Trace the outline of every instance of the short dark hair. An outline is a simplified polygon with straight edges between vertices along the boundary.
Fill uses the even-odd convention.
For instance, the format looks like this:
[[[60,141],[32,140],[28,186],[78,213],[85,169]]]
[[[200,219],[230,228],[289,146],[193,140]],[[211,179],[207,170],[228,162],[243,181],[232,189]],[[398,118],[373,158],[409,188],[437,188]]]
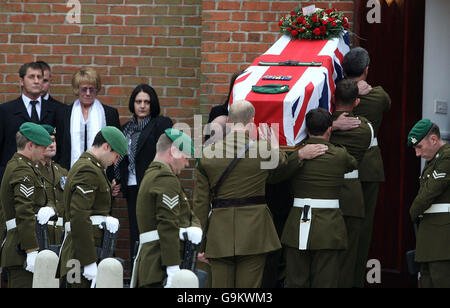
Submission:
[[[353,80],[349,79],[344,79],[337,83],[334,95],[334,98],[336,106],[350,106],[354,103],[358,96],[358,89],[357,82]]]
[[[328,128],[332,126],[332,117],[329,111],[325,109],[321,108],[311,109],[306,115],[305,120],[307,130],[310,135],[315,136],[322,136],[326,132]]]
[[[100,147],[105,143],[107,143],[106,139],[104,137],[101,132],[100,130],[95,137],[92,146],[95,147]]]
[[[150,97],[150,115],[152,118],[158,116],[160,113],[160,106],[158,97],[156,92],[152,87],[147,84],[139,84],[133,91],[130,97],[129,102],[129,109],[131,113],[135,114],[134,104],[136,96],[141,92],[147,93]]]
[[[357,47],[352,49],[344,56],[343,63],[344,74],[349,78],[355,78],[361,76],[366,68],[370,63],[370,59],[368,51],[361,47]]]
[[[426,134],[426,138],[428,138],[432,135],[435,135],[439,138],[437,139],[441,139],[440,129],[439,129],[438,125],[437,125],[434,123],[432,123],[432,125],[427,135]]]
[[[49,65],[44,61],[40,60],[41,61],[36,61],[36,63],[40,64],[42,68],[43,71],[48,70],[51,74],[51,69]]]
[[[39,63],[35,62],[30,62],[22,65],[19,70],[19,74],[20,78],[24,78],[29,68],[37,70],[41,70],[43,76],[43,68]]]

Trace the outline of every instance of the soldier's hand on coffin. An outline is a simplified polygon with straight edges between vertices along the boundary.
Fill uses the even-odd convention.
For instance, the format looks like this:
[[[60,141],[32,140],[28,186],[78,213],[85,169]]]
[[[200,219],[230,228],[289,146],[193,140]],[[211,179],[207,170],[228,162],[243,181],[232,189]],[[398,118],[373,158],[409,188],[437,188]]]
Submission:
[[[42,225],[47,224],[50,218],[56,214],[54,209],[52,207],[46,206],[48,207],[43,207],[38,211],[37,218],[38,222]]]
[[[198,227],[188,227],[186,230],[188,234],[188,238],[192,243],[197,245],[198,244],[201,242],[202,238],[202,229]]]
[[[275,127],[270,127],[265,123],[261,123],[259,127],[258,128],[260,139],[269,141],[272,149],[278,149],[279,147],[279,141],[278,136],[279,130],[278,132],[278,126],[276,130]]]
[[[172,284],[173,277],[179,270],[180,272],[180,268],[177,264],[176,266],[168,266],[166,269],[167,277],[167,281],[165,286],[163,287],[166,288],[170,288]]]
[[[38,254],[38,251],[35,251],[27,253],[26,263],[26,267],[25,269],[30,272],[34,273],[35,261]]]
[[[84,266],[83,276],[88,280],[92,280],[97,277],[97,273],[98,267],[97,269],[97,265],[94,261],[94,263]]]
[[[358,127],[361,123],[361,121],[357,118],[352,117],[348,117],[348,113],[343,112],[333,123],[332,128],[334,130],[350,130]]]
[[[106,217],[106,222],[105,220],[106,225],[106,229],[111,233],[115,233],[118,231],[119,227],[119,221],[118,219],[111,216],[107,216],[109,217]]]
[[[305,159],[307,160],[315,158],[321,155],[325,154],[328,149],[328,146],[321,144],[307,144],[298,151],[298,157],[299,161],[301,161]]]

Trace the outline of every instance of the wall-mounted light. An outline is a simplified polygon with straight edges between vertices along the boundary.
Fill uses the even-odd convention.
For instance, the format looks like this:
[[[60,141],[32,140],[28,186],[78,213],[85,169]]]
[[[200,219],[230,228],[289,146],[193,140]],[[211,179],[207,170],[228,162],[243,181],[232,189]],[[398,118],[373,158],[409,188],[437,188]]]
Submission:
[[[388,5],[389,6],[394,2],[396,2],[398,7],[403,6],[403,4],[404,0],[385,0],[385,1]]]

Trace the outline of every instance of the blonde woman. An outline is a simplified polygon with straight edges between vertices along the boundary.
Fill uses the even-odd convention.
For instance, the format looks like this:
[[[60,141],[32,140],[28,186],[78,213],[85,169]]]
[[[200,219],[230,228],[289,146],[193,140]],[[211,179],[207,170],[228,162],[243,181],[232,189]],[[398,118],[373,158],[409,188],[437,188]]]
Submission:
[[[77,98],[74,103],[67,108],[62,119],[64,123],[64,131],[61,158],[61,164],[65,169],[70,169],[80,156],[84,152],[91,147],[95,136],[104,126],[114,126],[120,129],[119,115],[117,109],[103,104],[96,98],[102,88],[101,77],[95,69],[88,67],[82,67],[72,75],[72,85],[73,91]],[[109,173],[112,180],[112,168]]]

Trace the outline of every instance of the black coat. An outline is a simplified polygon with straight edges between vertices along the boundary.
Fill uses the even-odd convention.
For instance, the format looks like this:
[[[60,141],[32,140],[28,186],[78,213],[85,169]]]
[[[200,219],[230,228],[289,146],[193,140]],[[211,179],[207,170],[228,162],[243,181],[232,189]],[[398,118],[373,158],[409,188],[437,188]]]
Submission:
[[[153,160],[156,153],[156,144],[159,138],[167,128],[171,128],[174,124],[170,118],[163,116],[157,116],[159,117],[152,118],[141,133],[139,138],[136,152],[135,163],[137,185],[139,186],[149,165]],[[126,188],[128,180],[128,168],[129,162],[128,155],[126,155],[119,165],[122,188],[125,195],[126,195]],[[123,127],[124,130],[131,122],[127,122]]]
[[[25,122],[30,122],[31,120],[21,96],[20,97],[12,101],[0,104],[0,182],[8,162],[17,150],[16,141],[16,134],[20,127]],[[41,111],[39,124],[47,124],[58,128],[57,121],[57,114],[59,110],[64,108],[64,105],[42,100],[41,107]]]
[[[70,169],[71,155],[71,144],[70,125],[70,121],[73,104],[68,106],[62,112],[61,116],[58,116],[59,126],[63,126],[63,132],[60,139],[57,139],[57,144],[58,150],[61,153],[59,161],[60,165],[68,170]],[[118,111],[115,108],[102,104],[105,113],[106,125],[116,127],[120,130],[120,123]],[[107,169],[108,177],[111,181],[113,172],[111,167]]]

